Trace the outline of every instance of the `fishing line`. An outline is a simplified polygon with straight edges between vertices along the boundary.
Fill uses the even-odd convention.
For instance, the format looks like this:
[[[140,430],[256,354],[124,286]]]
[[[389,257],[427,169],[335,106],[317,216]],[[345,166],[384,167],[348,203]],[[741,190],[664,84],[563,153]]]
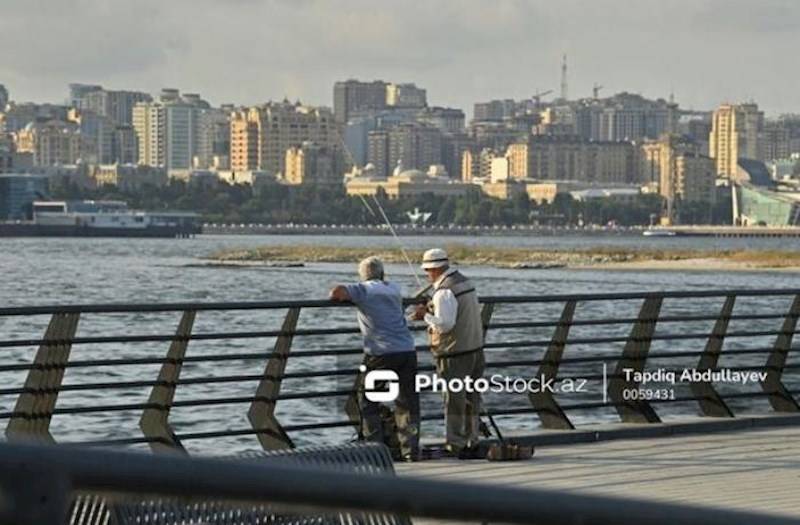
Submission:
[[[415,268],[410,259],[401,240],[396,232],[382,206],[376,196],[372,195],[373,199],[382,217],[399,248],[411,272],[414,277],[419,288],[421,289],[425,288],[416,271]],[[365,206],[372,215],[378,217],[369,205],[363,195],[359,195]]]

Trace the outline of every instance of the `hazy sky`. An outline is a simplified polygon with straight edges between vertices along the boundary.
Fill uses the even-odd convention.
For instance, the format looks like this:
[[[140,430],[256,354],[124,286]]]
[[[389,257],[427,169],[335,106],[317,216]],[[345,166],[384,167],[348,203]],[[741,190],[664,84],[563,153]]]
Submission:
[[[604,85],[602,96],[625,90],[651,97],[667,97],[672,90],[683,108],[710,108],[723,101],[755,100],[770,114],[800,110],[800,75],[796,57],[800,41],[800,1],[791,0],[287,0],[0,0],[0,82],[8,87],[14,100],[65,101],[69,82],[99,83],[111,89],[127,88],[155,92],[165,85],[200,94],[214,104],[229,102],[249,104],[287,97],[314,104],[332,105],[332,82],[349,78],[412,82],[428,89],[429,104],[459,106],[471,114],[473,102],[495,98],[524,98],[538,89],[559,89],[561,53],[569,55],[569,97],[590,96],[593,82]]]

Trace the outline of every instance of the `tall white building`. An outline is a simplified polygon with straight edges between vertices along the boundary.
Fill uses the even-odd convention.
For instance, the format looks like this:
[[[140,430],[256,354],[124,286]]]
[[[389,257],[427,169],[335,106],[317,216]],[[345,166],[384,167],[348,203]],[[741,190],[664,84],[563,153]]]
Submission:
[[[137,138],[140,164],[164,167],[168,170],[190,170],[193,166],[193,160],[199,150],[200,116],[204,110],[209,109],[209,105],[197,95],[191,94],[180,95],[177,90],[164,89],[157,102],[145,102],[136,104],[133,111],[133,125]]]

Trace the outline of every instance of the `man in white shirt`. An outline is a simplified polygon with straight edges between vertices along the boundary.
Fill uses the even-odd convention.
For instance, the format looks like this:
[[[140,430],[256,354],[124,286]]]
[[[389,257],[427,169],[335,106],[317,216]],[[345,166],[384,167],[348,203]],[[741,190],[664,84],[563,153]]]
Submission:
[[[480,309],[475,288],[470,281],[450,265],[447,253],[441,249],[432,249],[424,253],[422,266],[434,288],[432,300],[426,305],[418,305],[414,315],[415,320],[423,320],[427,323],[431,351],[435,357],[437,374],[446,380],[470,377],[474,380],[482,377],[485,365],[483,348],[484,338]],[[446,438],[446,448],[460,458],[472,458],[476,456],[479,437],[480,393],[467,391],[456,392],[444,391]]]

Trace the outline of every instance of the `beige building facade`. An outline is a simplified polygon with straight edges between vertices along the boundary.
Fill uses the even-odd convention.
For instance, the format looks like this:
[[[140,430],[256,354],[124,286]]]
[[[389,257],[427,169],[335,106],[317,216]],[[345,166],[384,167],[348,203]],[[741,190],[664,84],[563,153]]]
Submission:
[[[516,179],[555,180],[572,180],[600,184],[622,184],[634,182],[637,176],[633,144],[626,142],[592,142],[569,136],[535,136],[526,141],[512,144],[506,149],[506,156],[509,160],[509,176]]]
[[[97,186],[108,185],[112,185],[124,190],[137,190],[146,185],[150,185],[159,187],[167,184],[168,178],[166,170],[161,167],[155,167],[143,165],[127,164],[112,164],[110,165],[100,165],[95,167],[92,177]]]
[[[354,177],[346,181],[346,190],[348,195],[355,196],[369,196],[376,195],[381,188],[389,198],[394,199],[429,194],[444,196],[460,196],[466,194],[474,185],[452,180],[446,177],[431,176],[419,170],[412,169],[404,171],[399,174],[387,178],[367,177]]]
[[[663,135],[660,140],[645,142],[641,147],[640,171],[643,175],[643,181],[646,185],[658,188],[659,194],[669,200],[677,198],[687,202],[714,202],[716,194],[716,169],[717,165],[713,159],[701,154],[699,145],[676,135]]]
[[[17,153],[31,153],[34,166],[72,165],[82,158],[83,146],[82,137],[78,128],[75,124],[54,120],[42,122],[32,122],[16,133],[15,141]]]
[[[278,175],[284,172],[287,150],[308,141],[333,149],[341,149],[341,142],[331,111],[324,108],[317,108],[286,101],[279,103],[270,103],[234,112],[231,117],[231,167],[232,171],[259,170]]]
[[[753,102],[746,104],[724,104],[714,111],[712,122],[712,128],[709,138],[709,156],[715,159],[717,174],[722,177],[731,178],[736,174],[738,158],[747,158],[757,160],[763,160],[764,156],[763,145],[764,115]]]
[[[341,172],[342,168],[334,152],[328,148],[322,147],[312,142],[305,142],[300,146],[294,146],[286,150],[285,169],[283,176],[283,182],[293,185],[314,184],[341,184],[342,180]]]

